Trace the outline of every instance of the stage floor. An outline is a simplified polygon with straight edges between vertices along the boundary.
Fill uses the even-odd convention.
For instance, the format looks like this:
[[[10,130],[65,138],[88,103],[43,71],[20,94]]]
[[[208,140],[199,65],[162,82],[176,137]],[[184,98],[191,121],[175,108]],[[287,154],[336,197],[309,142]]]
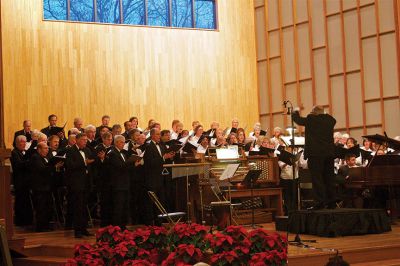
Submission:
[[[316,240],[318,243],[306,243],[311,246],[309,248],[290,245],[288,250],[289,258],[289,265],[310,265],[317,266],[326,264],[330,257],[334,256],[337,250],[344,259],[352,265],[400,265],[400,221],[396,224],[392,226],[392,231],[388,233],[328,238],[306,235],[300,235],[302,240]],[[16,228],[16,237],[21,237],[25,238],[25,253],[33,257],[26,259],[20,259],[16,261],[15,265],[59,265],[66,262],[67,258],[72,257],[74,245],[80,243],[95,243],[95,237],[90,237],[82,239],[75,239],[73,235],[73,231],[57,231],[41,233],[30,233]],[[268,231],[275,231],[275,227],[274,223],[269,223],[261,225]],[[296,235],[290,234],[288,239],[292,241]],[[89,230],[94,233],[96,229]],[[284,231],[279,233],[286,234]]]

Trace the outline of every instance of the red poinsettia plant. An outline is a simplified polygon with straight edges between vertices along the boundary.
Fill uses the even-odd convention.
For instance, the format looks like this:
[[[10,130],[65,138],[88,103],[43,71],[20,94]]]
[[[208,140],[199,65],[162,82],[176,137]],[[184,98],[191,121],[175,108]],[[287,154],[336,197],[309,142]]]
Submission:
[[[160,265],[164,266],[175,265],[192,265],[200,261],[204,261],[213,265],[287,265],[287,240],[283,236],[260,229],[254,230],[249,232],[241,226],[229,226],[225,230],[207,234],[207,227],[196,224],[178,224],[168,231],[162,227],[145,227],[139,228],[134,231],[122,230],[118,227],[109,226],[101,229],[96,233],[96,244],[82,244],[75,246],[75,258],[68,260],[67,265],[152,265]]]
[[[191,224],[181,223],[177,223],[171,230],[169,236],[170,246],[173,250],[181,244],[190,244],[199,249],[203,252],[208,248],[208,242],[204,241],[205,237],[207,234],[207,229],[205,226],[193,223]]]

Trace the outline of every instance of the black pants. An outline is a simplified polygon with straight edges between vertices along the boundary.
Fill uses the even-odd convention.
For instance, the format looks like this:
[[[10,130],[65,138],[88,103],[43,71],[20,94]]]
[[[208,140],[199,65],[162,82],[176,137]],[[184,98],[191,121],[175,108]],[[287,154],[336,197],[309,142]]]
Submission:
[[[121,228],[125,228],[127,224],[128,220],[129,206],[129,191],[127,190],[113,190],[112,193],[112,224],[115,226],[120,226]]]
[[[284,179],[280,178],[280,185],[283,189],[284,210],[284,211],[286,215],[287,215],[289,211],[297,210],[296,205],[296,200],[295,198],[297,194],[297,189],[296,184],[297,186],[297,181],[292,179]],[[293,190],[296,189],[296,191]]]
[[[33,195],[35,211],[36,225],[36,231],[40,231],[49,229],[49,225],[53,212],[52,200],[51,191],[34,191]]]
[[[70,196],[73,218],[73,227],[76,233],[77,232],[82,232],[86,230],[87,228],[88,217],[87,212],[87,194],[89,194],[85,191],[71,191],[71,198]]]
[[[30,193],[29,188],[23,188],[25,187],[17,188],[16,186],[15,191],[15,201],[14,205],[15,217],[15,224],[18,226],[23,226],[32,225],[33,221],[33,215],[32,206],[30,198]]]
[[[100,216],[101,222],[100,226],[103,227],[107,226],[112,224],[112,192],[111,188],[103,188],[100,193]]]
[[[316,156],[312,156],[308,158],[308,166],[311,174],[312,180],[313,192],[313,196],[315,204],[329,205],[334,204],[336,200],[335,195],[335,186],[334,163],[334,158],[330,157]]]

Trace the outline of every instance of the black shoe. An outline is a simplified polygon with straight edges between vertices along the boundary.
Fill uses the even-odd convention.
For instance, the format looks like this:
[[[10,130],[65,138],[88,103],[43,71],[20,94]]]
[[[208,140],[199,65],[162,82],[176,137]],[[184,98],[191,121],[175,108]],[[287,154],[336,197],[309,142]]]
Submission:
[[[83,230],[81,234],[85,236],[93,236],[95,235],[91,233],[87,230],[84,230],[84,232]]]
[[[74,235],[75,238],[83,238],[83,234],[80,232],[75,232]]]

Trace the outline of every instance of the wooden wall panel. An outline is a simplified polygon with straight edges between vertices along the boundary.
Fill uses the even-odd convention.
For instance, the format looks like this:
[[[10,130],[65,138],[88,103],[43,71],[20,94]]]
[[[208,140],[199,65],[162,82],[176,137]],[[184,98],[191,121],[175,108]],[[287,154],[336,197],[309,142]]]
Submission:
[[[369,4],[374,2],[374,0],[360,0],[360,4],[363,5]]]
[[[400,121],[400,117],[399,106],[399,100],[397,99],[393,99],[385,101],[385,113],[386,127],[386,131],[388,135],[393,137],[396,136],[400,135],[400,130],[398,126],[398,121]]]
[[[324,27],[324,20],[325,20],[323,12],[323,1],[319,0],[312,0],[312,10],[311,14],[313,22],[312,24],[313,38],[313,47],[318,47],[324,45],[325,45],[325,41],[324,36],[325,32]]]
[[[273,57],[280,56],[280,46],[279,31],[274,31],[269,33],[269,41],[270,57]]]
[[[328,86],[326,72],[326,50],[324,49],[319,49],[314,52],[314,63],[316,67],[315,70],[315,81],[317,90],[316,91],[316,102],[319,104],[324,104],[324,105],[328,104]]]
[[[369,6],[361,8],[360,15],[361,13],[361,29],[362,35],[363,37],[368,36],[374,34],[376,34],[376,30],[375,13],[375,7],[373,6]]]
[[[305,0],[303,1],[296,1],[296,12],[297,22],[303,22],[308,20],[307,7],[307,1]]]
[[[328,15],[331,14],[339,12],[340,6],[340,0],[328,0],[326,1],[327,5],[327,13]]]
[[[313,106],[312,98],[313,100],[312,93],[312,82],[310,81],[304,81],[300,83],[302,104],[305,111],[306,110],[311,110]]]
[[[281,80],[281,74],[280,67],[281,61],[278,57],[277,59],[271,60],[271,76],[272,98],[272,112],[274,112],[281,109],[281,105],[283,101],[282,99],[281,92],[282,83]]]
[[[287,28],[283,30],[283,46],[285,62],[284,68],[285,70],[285,82],[292,82],[296,80],[295,50],[294,44],[293,33],[293,28],[291,27],[292,28]]]
[[[297,27],[298,33],[298,37],[299,63],[297,63],[301,66],[299,69],[299,79],[306,79],[311,77],[310,54],[309,38],[308,29],[308,25],[306,24],[302,24]]]
[[[258,60],[262,59],[266,59],[267,55],[266,43],[267,41],[265,37],[265,14],[264,9],[262,6],[261,8],[257,8],[255,11],[255,18],[257,22],[256,31],[257,51],[257,58]]]
[[[264,74],[267,73],[267,61],[263,61],[258,63],[258,71],[259,79],[258,77],[260,95],[259,93],[260,101],[260,112],[262,113],[266,113],[269,111],[269,107],[267,93],[268,90],[267,85],[267,75]]]
[[[367,124],[380,124],[381,122],[381,114],[380,103],[378,102],[367,102],[366,105],[366,111],[367,111],[366,115],[367,120]]]
[[[363,131],[363,129],[351,129],[349,132],[350,136],[351,136],[357,140],[359,143],[361,147],[362,145],[362,136],[366,134]],[[378,131],[374,131],[376,132],[372,134],[374,134]]]
[[[385,32],[390,30],[394,30],[395,26],[394,16],[393,7],[393,1],[391,0],[386,0],[382,1],[379,1],[379,31],[381,32]]]
[[[228,126],[232,118],[237,116],[242,124],[253,124],[258,118],[256,51],[253,1],[234,1],[222,0],[218,1],[219,31],[210,31],[122,26],[42,21],[42,0],[6,0],[2,4],[2,24],[5,106],[5,125],[10,129],[7,133],[6,142],[10,146],[13,130],[21,129],[21,121],[28,118],[32,119],[34,128],[41,128],[47,125],[47,116],[51,113],[56,113],[59,117],[60,124],[67,120],[70,128],[74,116],[81,116],[85,123],[99,124],[101,115],[110,114],[112,123],[123,123],[129,116],[138,115],[141,126],[145,126],[146,120],[153,117],[160,121],[163,128],[170,128],[171,119],[180,118],[188,128],[192,120],[197,119],[208,126],[212,120],[217,120],[224,126]]]
[[[355,70],[359,70],[360,68],[359,46],[358,42],[354,40],[354,36],[358,36],[358,27],[356,27],[357,23],[357,11],[349,11],[344,14],[345,43],[346,61],[346,69],[349,71]]]
[[[348,86],[349,117],[349,123],[350,127],[363,125],[363,121],[362,116],[358,114],[362,114],[362,107],[363,103],[362,98],[361,77],[360,73],[354,73],[347,76]]]
[[[269,26],[268,29],[277,29],[279,24],[278,13],[278,2],[275,0],[268,0],[268,22]]]
[[[397,67],[397,55],[395,39],[396,39],[394,32],[393,34],[389,34],[381,36],[382,65],[383,75],[383,96],[388,97],[397,95],[399,90],[398,85],[398,72],[394,71]]]
[[[344,1],[343,2],[343,9],[346,10],[354,8],[357,6],[357,0],[346,0]]]
[[[343,72],[343,66],[342,55],[343,57],[341,46],[342,48],[342,36],[340,22],[340,15],[336,15],[327,18],[328,26],[328,32],[329,40],[328,38],[329,52],[330,70],[330,74],[334,74]]]
[[[297,94],[297,90],[296,85],[297,84],[293,83],[285,86],[286,94],[286,100],[290,100],[291,102],[297,106],[298,106],[297,102],[298,102]],[[282,100],[282,102],[281,105],[283,102]]]
[[[308,114],[313,104],[322,104],[338,121],[336,129],[358,138],[367,133],[373,134],[387,132],[392,136],[400,135],[400,73],[400,43],[399,0],[269,0],[268,14],[272,15],[275,23],[278,17],[278,29],[270,30],[269,43],[272,51],[269,78],[272,84],[273,91],[271,96],[272,106],[269,113],[261,115],[262,121],[268,121],[270,129],[274,126],[286,127],[291,119],[281,115],[281,103],[284,97],[300,107],[303,115]],[[293,5],[295,12],[290,13]],[[279,20],[282,26],[279,30]]]
[[[292,15],[293,9],[292,0],[281,0],[281,4],[282,8],[281,7],[282,17],[282,26],[286,26],[294,24],[293,23],[293,19]]]
[[[344,80],[342,76],[337,76],[332,78],[331,77],[332,87],[332,114],[335,118],[337,122],[336,123],[336,127],[339,128],[345,128],[346,126],[346,115],[344,111],[345,107],[345,98],[346,96],[344,92]]]
[[[364,74],[366,99],[376,98],[379,97],[379,82],[378,63],[376,39],[375,37],[373,38],[363,39],[363,51],[364,65],[363,65],[365,76]]]

